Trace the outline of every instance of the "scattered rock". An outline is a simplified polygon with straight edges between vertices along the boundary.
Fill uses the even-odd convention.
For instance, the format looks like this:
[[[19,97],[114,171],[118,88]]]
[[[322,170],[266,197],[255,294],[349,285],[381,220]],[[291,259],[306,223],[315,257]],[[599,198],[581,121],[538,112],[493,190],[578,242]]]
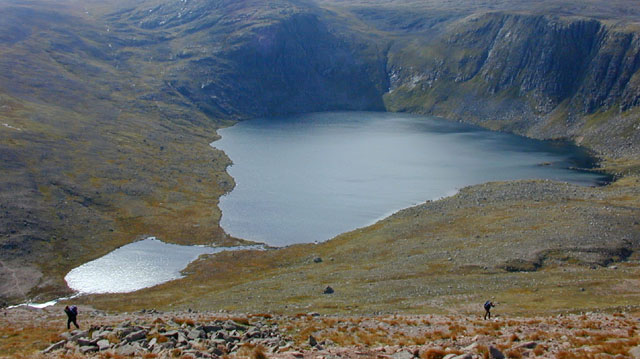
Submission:
[[[189,332],[187,337],[192,340],[200,338],[204,338],[206,337],[206,333],[204,331],[196,329],[193,330]]]
[[[531,342],[526,342],[521,344],[515,347],[517,348],[521,348],[532,349],[536,347],[537,345],[537,343],[533,341],[529,341]]]
[[[471,351],[477,347],[479,343],[475,342],[473,343],[468,346],[463,348],[464,351]]]
[[[179,332],[176,330],[172,330],[170,331],[169,331],[162,333],[163,336],[168,337],[176,338],[177,339]]]
[[[125,356],[131,356],[135,355],[138,349],[138,347],[130,344],[126,344],[116,349],[116,351],[118,355]]]
[[[640,359],[640,345],[638,346],[636,346],[629,350],[629,352],[628,352],[631,357],[635,359]]]
[[[505,357],[503,353],[498,349],[492,345],[490,345],[489,348],[490,357],[493,359],[505,359]]]
[[[327,286],[324,291],[323,294],[332,294],[334,293],[334,289],[330,286]]]
[[[391,358],[396,359],[410,359],[414,358],[414,354],[404,350],[395,353],[391,355]]]
[[[110,343],[109,340],[105,339],[101,339],[96,343],[99,350],[101,351],[109,348],[110,347]]]
[[[216,325],[204,325],[199,328],[203,330],[208,334],[209,333],[216,332],[223,329],[222,326]]]
[[[52,351],[56,350],[62,347],[66,342],[66,340],[61,340],[57,342],[52,344],[41,352],[45,353],[48,353]]]
[[[84,338],[80,338],[76,339],[76,343],[80,346],[91,346],[93,345],[91,340],[83,337]]]
[[[125,341],[128,342],[132,342],[144,339],[146,338],[147,332],[146,330],[141,330],[131,333],[124,338]]]
[[[94,352],[98,351],[98,347],[94,346],[81,346],[79,349],[79,351],[83,354],[85,354],[90,352]]]

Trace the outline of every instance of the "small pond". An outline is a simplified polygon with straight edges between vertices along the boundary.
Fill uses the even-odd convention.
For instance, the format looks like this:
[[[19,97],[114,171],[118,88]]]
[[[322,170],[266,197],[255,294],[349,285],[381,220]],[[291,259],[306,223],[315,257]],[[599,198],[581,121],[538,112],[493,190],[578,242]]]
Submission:
[[[202,254],[211,254],[228,250],[251,249],[262,248],[258,246],[240,247],[187,246],[165,243],[153,237],[151,237],[118,248],[104,256],[75,268],[66,275],[65,280],[70,288],[82,294],[109,293],[117,293],[130,292],[155,285],[182,277],[180,271]]]

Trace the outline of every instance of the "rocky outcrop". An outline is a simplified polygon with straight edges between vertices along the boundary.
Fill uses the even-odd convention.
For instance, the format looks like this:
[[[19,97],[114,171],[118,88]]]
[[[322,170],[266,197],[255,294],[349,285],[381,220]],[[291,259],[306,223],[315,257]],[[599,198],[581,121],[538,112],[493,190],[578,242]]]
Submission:
[[[388,86],[383,53],[379,49],[381,45],[366,41],[357,33],[339,34],[332,19],[314,6],[285,1],[268,3],[253,1],[239,3],[232,1],[191,1],[175,3],[149,4],[111,14],[107,18],[123,29],[120,41],[122,45],[131,45],[126,34],[149,28],[157,32],[176,31],[174,36],[145,36],[146,40],[137,40],[135,45],[157,54],[168,65],[164,77],[167,87],[163,91],[174,92],[194,103],[211,117],[228,118],[249,118],[297,113],[336,110],[384,110],[382,95]]]
[[[87,354],[95,352],[108,352],[112,355],[127,356],[140,356],[152,354],[162,357],[168,357],[180,354],[204,358],[218,357],[235,353],[242,347],[247,346],[253,348],[259,346],[272,353],[277,353],[282,347],[286,351],[292,344],[291,339],[283,336],[276,328],[258,323],[251,325],[245,325],[229,320],[217,320],[203,323],[187,322],[177,323],[173,321],[165,322],[157,318],[152,325],[148,323],[140,325],[133,324],[129,321],[123,322],[116,326],[103,325],[92,327],[89,331],[77,330],[61,334],[64,339],[54,343],[44,349],[42,353],[69,353],[78,352],[82,354]]]
[[[630,110],[639,104],[640,88],[638,72],[640,65],[640,37],[636,33],[591,19],[499,13],[469,16],[453,25],[443,34],[424,44],[420,51],[431,56],[398,54],[415,51],[404,47],[394,48],[389,67],[391,86],[385,100],[390,110],[432,113],[476,123],[488,127],[541,138],[572,138],[587,137],[587,143],[613,157],[617,154],[615,149],[631,143],[633,148],[625,149],[623,155],[640,152],[638,130],[629,127],[638,123],[637,116],[629,122]],[[594,134],[609,129],[609,136],[618,136],[617,146],[597,146],[603,139]]]

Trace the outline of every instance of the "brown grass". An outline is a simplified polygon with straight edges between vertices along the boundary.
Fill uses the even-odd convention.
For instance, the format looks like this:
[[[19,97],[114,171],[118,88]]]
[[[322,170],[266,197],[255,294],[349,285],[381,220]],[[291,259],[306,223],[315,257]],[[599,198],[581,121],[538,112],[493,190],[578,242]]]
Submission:
[[[444,356],[448,354],[446,351],[440,349],[430,348],[421,353],[420,356],[421,359],[440,359],[444,358]]]

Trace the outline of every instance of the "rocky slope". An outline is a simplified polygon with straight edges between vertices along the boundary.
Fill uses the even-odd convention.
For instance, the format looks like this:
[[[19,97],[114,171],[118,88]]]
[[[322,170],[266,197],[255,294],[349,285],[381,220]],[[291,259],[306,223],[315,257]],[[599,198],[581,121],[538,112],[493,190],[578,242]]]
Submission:
[[[390,55],[391,89],[385,97],[390,109],[438,114],[475,123],[495,129],[509,131],[540,138],[570,138],[588,146],[607,156],[620,157],[637,156],[640,130],[636,108],[639,100],[640,39],[635,31],[590,19],[532,15],[490,13],[479,15],[473,15],[450,25],[444,33],[416,48],[410,44],[394,48]]]
[[[165,358],[177,357],[186,358],[311,358],[330,357],[353,358],[431,359],[516,358],[599,358],[603,357],[636,358],[640,355],[640,348],[636,325],[638,314],[619,312],[613,314],[591,313],[573,315],[514,318],[499,314],[499,306],[494,311],[494,320],[482,320],[481,313],[466,316],[456,315],[379,315],[367,317],[351,316],[324,316],[313,312],[289,316],[265,314],[233,314],[214,312],[159,312],[154,310],[118,315],[109,314],[84,307],[80,308],[82,330],[63,331],[64,319],[60,307],[43,310],[13,309],[0,319],[0,327],[5,335],[0,338],[0,347],[5,355],[51,358],[83,357],[110,358],[140,357]]]

